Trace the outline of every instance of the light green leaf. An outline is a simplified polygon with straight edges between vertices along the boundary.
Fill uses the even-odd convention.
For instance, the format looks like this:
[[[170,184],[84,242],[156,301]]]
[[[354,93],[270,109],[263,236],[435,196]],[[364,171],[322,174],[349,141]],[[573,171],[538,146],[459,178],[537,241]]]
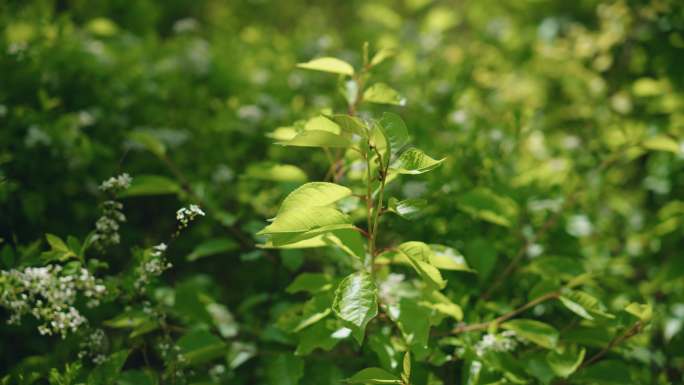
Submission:
[[[414,219],[420,216],[421,210],[427,207],[427,201],[423,199],[417,198],[406,199],[399,202],[396,198],[391,197],[388,202],[388,211],[396,214],[401,217],[405,219],[410,220]]]
[[[381,49],[377,52],[375,54],[370,61],[370,66],[375,66],[381,63],[388,58],[392,57],[396,54],[395,50],[391,49],[384,48],[382,49]]]
[[[378,314],[377,289],[372,277],[366,272],[362,271],[349,275],[343,279],[336,290],[332,308],[336,316],[344,321],[351,329],[356,340],[361,344],[364,339],[366,324]]]
[[[402,383],[400,379],[394,375],[388,372],[383,369],[375,367],[372,367],[361,370],[351,377],[344,381],[350,384],[400,384]]]
[[[295,280],[285,289],[289,293],[294,293],[302,291],[313,293],[330,290],[332,287],[332,279],[329,275],[321,273],[302,273],[295,278]]]
[[[454,303],[446,296],[440,292],[435,290],[433,290],[428,293],[425,296],[427,300],[425,301],[421,301],[420,304],[421,305],[429,307],[441,313],[452,317],[458,321],[461,321],[463,317],[463,313],[462,308],[458,305]]]
[[[167,177],[158,175],[140,175],[133,178],[133,179],[129,188],[123,191],[118,195],[121,197],[144,196],[155,195],[177,194],[182,190],[179,184]]]
[[[337,209],[332,207],[311,207],[300,210],[289,210],[277,216],[272,223],[256,234],[260,235],[265,234],[288,233],[307,233],[312,236],[320,234],[322,232],[352,227],[350,218]]]
[[[402,298],[399,303],[399,313],[396,321],[402,333],[403,337],[407,344],[413,348],[414,352],[423,352],[427,349],[428,345],[430,330],[430,320],[433,313],[430,307],[425,306],[412,299],[406,298]]]
[[[273,358],[269,357],[266,367],[266,371],[267,383],[270,385],[298,385],[304,373],[304,363],[302,359],[291,354],[280,354]]]
[[[158,157],[163,157],[166,153],[166,148],[164,144],[155,136],[149,133],[149,132],[137,130],[130,133],[129,138],[134,141],[138,143],[144,147],[149,151]]]
[[[507,197],[501,196],[486,188],[476,188],[461,195],[458,199],[458,205],[460,209],[477,218],[506,227],[510,227],[517,221],[518,213],[518,206],[515,201]]]
[[[444,245],[434,244],[430,244],[429,246],[432,251],[432,254],[430,260],[431,264],[441,270],[465,271],[470,272],[474,272],[468,265],[463,255],[455,249]]]
[[[229,338],[236,336],[239,330],[239,326],[232,314],[224,305],[217,303],[210,303],[205,307],[222,337]]]
[[[411,368],[411,356],[409,351],[407,351],[404,355],[403,361],[402,374],[402,380],[405,384],[409,384],[410,382]]]
[[[316,349],[321,349],[325,351],[331,350],[341,339],[334,337],[335,330],[331,330],[328,326],[326,322],[319,322],[305,329],[298,333],[299,342],[295,354],[298,355],[307,355]]]
[[[606,312],[604,307],[598,299],[585,292],[575,290],[571,291],[567,289],[559,299],[563,305],[585,319],[592,320],[597,317],[612,319],[614,316]]]
[[[246,170],[245,175],[246,178],[261,180],[267,180],[277,182],[306,182],[307,176],[303,170],[297,166],[284,164],[278,164],[271,162],[260,162],[249,165]]]
[[[185,257],[187,261],[194,261],[201,258],[226,252],[238,249],[238,245],[237,242],[230,238],[216,238],[204,242],[195,247],[193,251]]]
[[[324,292],[313,297],[305,304],[302,310],[302,314],[300,319],[296,326],[291,330],[294,332],[298,332],[314,324],[328,316],[331,311],[331,297],[330,293],[326,293]]]
[[[397,114],[389,112],[385,112],[379,122],[385,136],[389,145],[390,151],[393,156],[400,152],[409,142],[408,130],[402,118]]]
[[[396,163],[392,166],[393,170],[401,174],[409,174],[413,175],[420,174],[431,171],[440,165],[445,159],[436,160],[427,155],[420,150],[415,148],[411,148],[400,155],[400,156]]]
[[[681,150],[679,143],[670,137],[665,135],[659,135],[646,139],[642,144],[643,147],[650,150],[671,152],[677,154],[679,154]]]
[[[407,258],[409,263],[423,279],[427,283],[435,288],[440,289],[444,288],[446,285],[446,281],[442,278],[441,274],[437,268],[431,264],[432,251],[428,245],[422,242],[411,241],[403,243],[396,249]]]
[[[357,117],[344,114],[335,114],[326,117],[336,123],[341,129],[343,133],[351,133],[356,134],[362,137],[368,137],[368,132],[365,123]]]
[[[277,215],[293,209],[303,209],[313,207],[328,206],[352,194],[351,189],[337,184],[324,182],[311,182],[303,185],[291,192],[283,201]]]
[[[341,148],[349,147],[352,145],[351,141],[343,136],[326,131],[320,130],[310,130],[306,131],[302,131],[289,141],[280,142],[276,142],[276,144],[286,146],[309,147],[318,147]]]
[[[545,323],[534,320],[526,319],[517,319],[500,324],[503,329],[514,331],[520,337],[528,340],[538,345],[548,349],[554,349],[557,343],[559,335],[558,331],[553,327]]]
[[[653,315],[653,307],[649,304],[641,304],[634,302],[628,305],[624,310],[645,322],[649,322]]]
[[[364,101],[381,104],[387,104],[404,106],[406,103],[406,99],[399,94],[396,90],[392,88],[388,85],[384,83],[375,83],[364,91],[363,98]]]
[[[546,358],[549,365],[557,376],[564,378],[566,378],[576,371],[583,361],[584,359],[586,350],[583,348],[578,349],[567,349],[561,353],[555,351],[551,351],[547,354]]]
[[[342,60],[336,58],[330,57],[322,57],[303,63],[296,64],[298,68],[341,74],[350,76],[354,74],[354,68],[348,63]]]
[[[257,354],[257,348],[255,344],[242,342],[240,341],[236,341],[231,344],[228,352],[226,356],[226,361],[230,369],[235,369],[251,358],[255,357]]]

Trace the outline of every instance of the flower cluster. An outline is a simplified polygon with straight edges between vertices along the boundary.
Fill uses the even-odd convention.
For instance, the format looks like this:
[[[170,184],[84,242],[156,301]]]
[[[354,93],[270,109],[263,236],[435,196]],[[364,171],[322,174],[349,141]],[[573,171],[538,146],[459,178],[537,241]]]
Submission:
[[[481,357],[489,351],[501,352],[512,351],[518,346],[518,342],[515,338],[516,334],[514,331],[504,331],[503,333],[497,334],[488,333],[483,336],[481,340],[476,343],[475,348],[476,354]]]
[[[194,204],[192,204],[187,207],[183,207],[176,212],[176,217],[179,222],[179,227],[183,228],[187,227],[190,222],[194,220],[198,216],[204,216],[205,214],[203,210],[201,210],[199,206]]]
[[[87,306],[92,307],[97,306],[105,293],[105,286],[99,283],[86,269],[82,268],[72,274],[67,274],[61,265],[48,265],[44,267],[28,267],[22,270],[1,271],[1,277],[6,286],[0,295],[0,305],[8,308],[11,313],[9,324],[19,324],[22,316],[26,314],[30,314],[43,323],[38,328],[40,334],[45,335],[59,334],[64,338],[69,331],[75,331],[87,321],[74,306],[79,293],[88,299]]]
[[[144,260],[136,269],[137,274],[137,278],[134,284],[136,289],[140,290],[150,282],[155,277],[159,276],[166,270],[172,267],[172,264],[165,259],[164,254],[167,249],[167,244],[161,243],[151,248],[150,252],[146,254]]]
[[[105,354],[107,347],[107,338],[103,329],[96,329],[89,332],[87,335],[79,345],[80,349],[78,356],[81,360],[89,355],[92,358],[92,362],[97,365],[101,364],[108,358]]]
[[[95,234],[93,235],[92,242],[102,249],[107,246],[119,244],[120,240],[119,229],[120,223],[125,222],[126,218],[124,214],[121,212],[123,205],[119,202],[112,200],[108,200],[102,203],[102,216],[96,221],[95,228]]]
[[[100,184],[99,188],[101,191],[113,194],[124,190],[131,186],[132,179],[129,174],[125,173],[118,176],[111,177]]]

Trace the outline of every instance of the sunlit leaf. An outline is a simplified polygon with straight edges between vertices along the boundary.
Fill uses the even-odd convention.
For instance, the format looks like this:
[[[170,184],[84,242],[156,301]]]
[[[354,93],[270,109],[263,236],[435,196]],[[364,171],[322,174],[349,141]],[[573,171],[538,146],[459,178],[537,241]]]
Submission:
[[[353,335],[360,344],[364,340],[366,324],[378,314],[377,289],[371,275],[363,271],[349,275],[342,280],[336,290],[332,309],[338,318],[342,320],[352,328]]]
[[[314,59],[304,63],[297,64],[298,69],[299,68],[341,74],[350,76],[354,74],[354,68],[348,63],[342,60],[336,58],[330,57],[322,57],[320,58]]]
[[[411,148],[401,154],[398,160],[392,167],[395,171],[401,174],[420,174],[431,171],[440,165],[445,159],[436,160],[427,155],[420,150],[415,148]]]

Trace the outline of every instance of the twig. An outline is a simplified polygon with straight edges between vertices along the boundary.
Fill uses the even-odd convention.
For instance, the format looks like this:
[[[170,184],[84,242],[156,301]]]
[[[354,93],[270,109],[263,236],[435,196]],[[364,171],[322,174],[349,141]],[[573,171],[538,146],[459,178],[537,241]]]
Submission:
[[[642,330],[643,326],[642,321],[638,321],[623,333],[615,337],[609,342],[607,346],[597,353],[582,363],[578,369],[579,370],[593,364],[599,360],[609,352],[613,348],[617,346],[623,342],[637,334]]]
[[[560,291],[554,291],[538,297],[516,309],[510,312],[500,316],[491,321],[483,322],[469,325],[463,324],[458,326],[452,330],[451,334],[457,334],[474,331],[486,330],[493,324],[499,324],[508,320],[541,303],[550,300],[558,298],[560,295]]]

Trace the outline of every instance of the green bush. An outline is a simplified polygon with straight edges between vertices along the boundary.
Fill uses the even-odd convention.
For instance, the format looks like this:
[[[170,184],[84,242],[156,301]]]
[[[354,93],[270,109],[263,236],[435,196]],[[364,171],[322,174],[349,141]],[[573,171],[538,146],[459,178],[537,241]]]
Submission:
[[[457,2],[429,0],[320,2],[290,1],[35,1],[7,1],[0,6],[0,323],[0,380],[4,384],[401,384],[676,384],[684,382],[684,260],[680,257],[684,232],[684,73],[684,4],[674,0],[646,1]]]

